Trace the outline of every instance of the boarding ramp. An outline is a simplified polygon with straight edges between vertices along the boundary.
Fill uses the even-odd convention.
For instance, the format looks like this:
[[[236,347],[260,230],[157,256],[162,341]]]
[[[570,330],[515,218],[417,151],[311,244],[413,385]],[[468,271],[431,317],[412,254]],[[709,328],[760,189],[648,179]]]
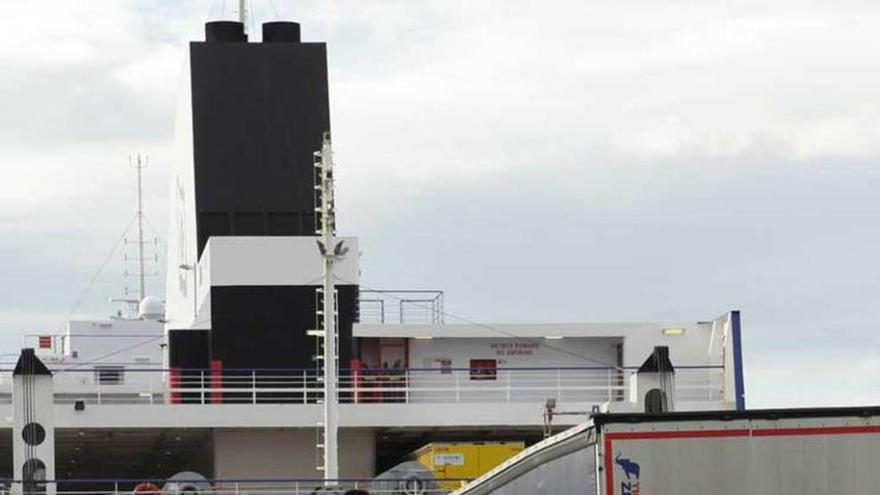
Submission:
[[[592,424],[588,422],[551,437],[527,449],[459,490],[454,491],[451,495],[597,495],[596,462],[596,434]]]

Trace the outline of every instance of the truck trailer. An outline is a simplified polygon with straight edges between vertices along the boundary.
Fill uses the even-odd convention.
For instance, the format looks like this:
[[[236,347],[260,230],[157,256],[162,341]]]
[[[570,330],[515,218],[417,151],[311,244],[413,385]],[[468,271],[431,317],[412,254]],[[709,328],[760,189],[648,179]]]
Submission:
[[[864,495],[880,493],[880,407],[826,408],[693,412],[598,414],[585,423],[538,443],[459,490],[453,495],[776,495]]]

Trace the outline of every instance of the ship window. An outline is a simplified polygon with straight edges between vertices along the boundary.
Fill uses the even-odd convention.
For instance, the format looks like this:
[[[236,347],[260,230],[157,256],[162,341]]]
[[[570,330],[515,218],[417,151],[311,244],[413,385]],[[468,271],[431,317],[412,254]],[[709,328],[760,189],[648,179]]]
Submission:
[[[494,359],[472,359],[470,362],[470,380],[496,380],[496,375],[497,361]]]
[[[105,385],[113,385],[122,384],[124,380],[124,368],[119,366],[95,366],[95,381],[100,384]]]

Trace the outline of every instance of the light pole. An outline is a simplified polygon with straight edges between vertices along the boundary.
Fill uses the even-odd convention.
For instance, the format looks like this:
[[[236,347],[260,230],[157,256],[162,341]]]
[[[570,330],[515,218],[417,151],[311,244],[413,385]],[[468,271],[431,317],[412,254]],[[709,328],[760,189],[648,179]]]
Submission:
[[[320,182],[315,186],[319,204],[316,210],[321,215],[319,229],[320,239],[317,243],[323,262],[323,332],[319,338],[323,338],[323,411],[324,415],[323,430],[323,464],[325,485],[335,486],[339,477],[338,466],[338,414],[336,300],[334,274],[334,264],[343,258],[349,248],[343,246],[343,241],[335,243],[335,206],[332,149],[329,132],[324,132],[321,150],[315,153],[315,165],[318,169]]]

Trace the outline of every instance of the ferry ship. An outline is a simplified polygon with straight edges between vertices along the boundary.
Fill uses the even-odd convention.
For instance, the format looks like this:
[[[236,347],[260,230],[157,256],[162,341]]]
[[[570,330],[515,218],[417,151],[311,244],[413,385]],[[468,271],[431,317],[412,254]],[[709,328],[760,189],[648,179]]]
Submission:
[[[177,158],[172,183],[172,209],[167,238],[165,299],[143,298],[136,318],[70,322],[64,334],[28,335],[17,369],[4,372],[0,394],[7,421],[0,456],[11,489],[20,493],[168,491],[306,493],[328,486],[340,493],[357,487],[375,493],[442,493],[488,471],[504,459],[480,466],[448,445],[483,446],[503,442],[527,446],[601,412],[628,413],[672,406],[678,411],[732,411],[745,409],[740,314],[696,315],[692,322],[527,324],[448,321],[442,290],[372,288],[360,277],[358,237],[335,234],[335,225],[324,217],[333,205],[321,188],[329,177],[330,121],[326,45],[302,40],[297,22],[263,23],[261,41],[250,40],[241,21],[207,22],[204,41],[192,41],[187,48],[187,73],[176,123]],[[338,439],[325,439],[328,355],[335,370],[333,407]],[[326,249],[324,223],[335,243],[332,304],[324,304]],[[338,466],[326,466],[328,442],[337,444],[338,456]],[[402,463],[416,460],[429,448],[425,472]],[[34,427],[39,425],[46,439],[34,444]],[[327,354],[323,335],[331,336],[334,352]],[[326,332],[328,318],[336,332]]]

